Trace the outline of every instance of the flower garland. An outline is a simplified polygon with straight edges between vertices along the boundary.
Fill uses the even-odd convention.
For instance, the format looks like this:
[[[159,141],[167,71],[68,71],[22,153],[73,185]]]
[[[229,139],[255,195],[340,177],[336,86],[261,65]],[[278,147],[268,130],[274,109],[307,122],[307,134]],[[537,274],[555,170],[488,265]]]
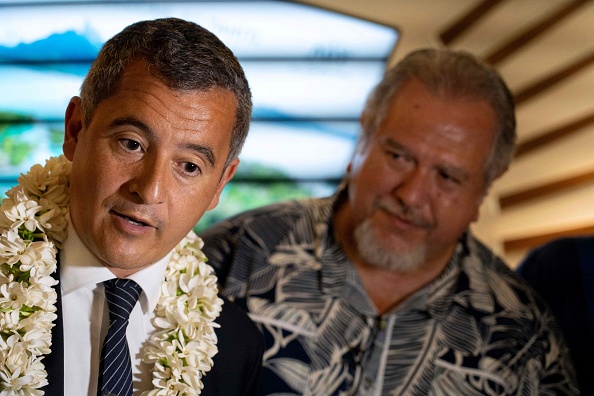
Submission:
[[[49,158],[44,166],[36,165],[26,174],[19,177],[19,184],[9,191],[0,208],[0,336],[0,395],[44,395],[40,389],[48,384],[46,371],[42,361],[43,357],[51,352],[51,330],[54,326],[57,296],[54,286],[58,283],[51,275],[58,269],[56,256],[67,236],[68,188],[71,164],[64,156]],[[203,387],[201,377],[213,367],[212,358],[217,352],[214,320],[220,315],[223,302],[218,296],[217,279],[201,250],[204,242],[192,231],[175,247],[166,271],[153,323],[157,330],[144,350],[143,362],[153,364],[153,390],[142,393],[147,396],[199,395]]]

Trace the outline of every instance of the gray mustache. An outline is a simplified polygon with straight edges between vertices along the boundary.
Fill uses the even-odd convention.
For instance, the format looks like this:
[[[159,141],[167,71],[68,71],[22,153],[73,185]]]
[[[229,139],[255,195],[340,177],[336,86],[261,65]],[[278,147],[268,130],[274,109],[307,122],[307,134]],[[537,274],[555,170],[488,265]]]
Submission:
[[[418,227],[428,229],[434,228],[434,224],[423,216],[419,211],[409,206],[404,205],[401,201],[391,199],[381,198],[376,201],[376,207],[398,216]]]

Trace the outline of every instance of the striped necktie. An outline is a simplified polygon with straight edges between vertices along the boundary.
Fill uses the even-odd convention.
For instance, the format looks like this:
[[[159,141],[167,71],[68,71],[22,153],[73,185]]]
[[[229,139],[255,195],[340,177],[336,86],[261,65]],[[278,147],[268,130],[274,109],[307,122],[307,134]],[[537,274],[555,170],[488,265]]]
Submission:
[[[104,340],[101,355],[98,386],[98,396],[109,395],[132,396],[132,374],[130,354],[126,337],[126,330],[130,313],[134,307],[142,290],[138,284],[128,279],[112,279],[104,282],[106,300],[108,305],[110,322],[108,332]]]

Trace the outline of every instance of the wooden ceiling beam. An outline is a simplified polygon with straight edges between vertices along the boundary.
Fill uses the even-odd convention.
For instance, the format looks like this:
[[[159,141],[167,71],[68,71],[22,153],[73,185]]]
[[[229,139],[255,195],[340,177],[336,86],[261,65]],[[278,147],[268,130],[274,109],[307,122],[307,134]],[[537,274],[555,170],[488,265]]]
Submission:
[[[499,199],[499,204],[502,209],[519,204],[550,194],[576,187],[588,184],[594,182],[594,170],[590,170],[551,182],[543,184],[506,195],[502,195]]]
[[[538,149],[542,148],[555,143],[562,139],[572,135],[582,129],[594,123],[594,112],[593,112],[583,117],[579,118],[559,127],[539,134],[535,137],[518,144],[515,154],[516,158]]]
[[[572,76],[582,70],[590,66],[594,63],[594,51],[584,56],[584,57],[538,81],[520,90],[514,95],[516,106],[534,97],[558,83]]]
[[[451,25],[451,26],[440,33],[439,37],[446,46],[456,39],[469,29],[490,11],[493,7],[502,2],[502,0],[484,0],[475,7]]]
[[[504,43],[490,54],[486,56],[485,60],[492,65],[496,65],[512,54],[517,51],[536,38],[557,24],[577,10],[582,6],[591,0],[576,0],[568,3],[549,16],[529,27],[516,36]]]
[[[537,234],[525,237],[508,239],[504,240],[503,245],[504,250],[508,253],[514,251],[525,250],[529,250],[548,242],[558,238],[574,236],[594,235],[594,224],[591,225],[579,226],[571,228],[567,228],[540,234]]]

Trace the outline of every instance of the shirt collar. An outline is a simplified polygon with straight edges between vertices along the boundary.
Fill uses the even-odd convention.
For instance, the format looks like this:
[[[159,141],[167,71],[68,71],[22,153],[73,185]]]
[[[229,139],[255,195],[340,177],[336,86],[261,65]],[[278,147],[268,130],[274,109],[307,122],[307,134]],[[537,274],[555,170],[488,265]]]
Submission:
[[[355,307],[357,311],[371,317],[377,316],[377,311],[369,297],[364,291],[364,287],[358,273],[348,258],[335,236],[333,222],[333,216],[336,210],[343,204],[347,197],[346,188],[346,183],[343,182],[332,196],[318,201],[319,207],[314,212],[312,231],[315,249],[316,260],[320,264],[320,285],[322,292],[340,299]]]
[[[324,264],[321,267],[321,282],[324,293],[341,298],[356,306],[359,311],[370,315],[377,312],[373,304],[365,292],[363,284],[357,272],[343,250],[334,248],[338,243],[335,238],[332,224],[333,214],[347,200],[347,183],[343,181],[333,196],[321,201],[323,208],[318,212],[323,215],[319,218],[313,220],[319,224],[314,228],[316,245],[324,246],[320,251],[330,255],[332,257],[318,257],[319,262]],[[439,318],[447,315],[463,262],[474,257],[471,232],[467,231],[459,240],[455,252],[444,270],[435,280],[416,292],[387,314],[396,314],[403,310],[415,310],[427,313],[434,318]],[[337,265],[343,266],[342,271],[337,269]]]
[[[114,277],[113,273],[99,261],[99,260],[83,243],[76,232],[68,215],[67,237],[63,244],[63,248],[59,252],[61,290],[64,296],[81,288],[95,289],[101,283]],[[143,291],[139,299],[143,313],[152,312],[156,307],[160,293],[160,289],[172,252],[169,252],[165,257],[141,270],[127,277],[140,285]]]

